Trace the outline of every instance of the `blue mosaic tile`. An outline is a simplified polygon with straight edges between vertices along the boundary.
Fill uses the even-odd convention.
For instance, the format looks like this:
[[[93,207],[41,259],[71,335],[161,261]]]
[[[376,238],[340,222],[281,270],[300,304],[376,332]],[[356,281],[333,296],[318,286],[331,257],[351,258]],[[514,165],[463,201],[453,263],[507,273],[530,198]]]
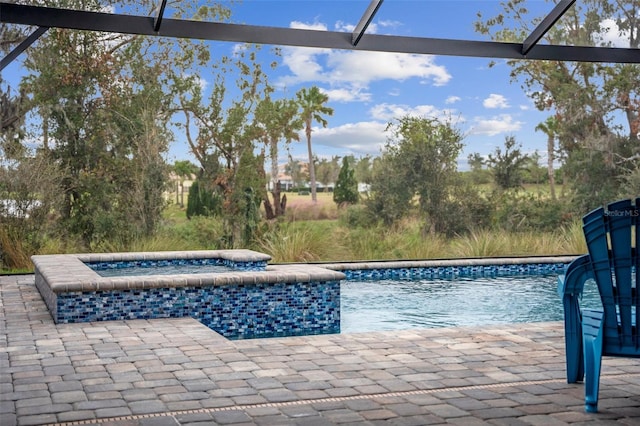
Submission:
[[[191,316],[226,337],[233,339],[334,333],[340,332],[340,284],[337,280],[328,282],[236,285],[201,287],[162,288],[91,292],[72,292],[57,294],[57,322],[82,322],[108,320],[167,318]],[[365,270],[345,270],[346,280],[415,279],[453,279],[459,277],[477,277],[563,274],[568,264],[561,263],[545,264],[527,264],[510,264],[369,269]],[[163,261],[169,264],[211,264],[228,266],[246,271],[266,269],[266,261],[252,262],[236,262],[219,259],[182,259]],[[93,268],[127,268],[130,263],[157,265],[159,261],[140,261],[136,262],[112,262],[87,264]]]
[[[480,265],[456,266],[419,267],[405,268],[383,268],[352,270],[343,270],[347,280],[355,280],[359,281],[389,279],[453,279],[459,277],[470,278],[500,276],[535,275],[563,274],[568,264],[563,263],[533,264]]]
[[[205,258],[203,259],[174,259],[152,260],[111,261],[103,262],[85,262],[86,265],[93,270],[97,271],[113,269],[119,269],[139,267],[146,268],[174,266],[193,266],[204,265],[225,266],[236,270],[245,271],[264,271],[267,265],[267,261],[235,261],[227,259],[215,258]]]
[[[237,285],[202,287],[160,288],[136,290],[59,293],[57,301],[57,323],[115,320],[167,318],[191,316],[224,336],[232,339],[336,333],[340,333],[340,284],[337,280],[327,282]]]

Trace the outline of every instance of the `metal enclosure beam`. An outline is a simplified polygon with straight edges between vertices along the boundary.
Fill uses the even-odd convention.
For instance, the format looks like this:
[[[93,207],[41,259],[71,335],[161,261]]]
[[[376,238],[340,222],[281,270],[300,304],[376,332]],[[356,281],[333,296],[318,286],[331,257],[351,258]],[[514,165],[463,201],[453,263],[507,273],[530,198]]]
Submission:
[[[528,53],[557,21],[575,2],[575,0],[560,0],[551,12],[547,15],[527,38],[523,43],[522,52],[523,55],[527,55]]]
[[[159,32],[161,25],[164,13],[166,6],[167,0],[162,0],[156,17],[154,20],[154,30],[156,33]]]
[[[359,42],[373,18],[382,4],[383,0],[372,0],[369,5],[367,9],[361,18],[359,22],[355,28],[352,34],[352,45],[356,46]]]
[[[509,43],[395,36],[371,34],[361,39],[357,46],[352,45],[351,33],[283,28],[208,22],[165,19],[162,26],[162,36],[169,37],[276,45],[368,51],[494,58],[619,63],[640,63],[640,49],[547,45],[539,45],[526,55],[522,55],[522,43]],[[154,36],[159,35],[153,31],[153,17],[122,15],[0,3],[0,22],[18,24],[57,27],[81,30],[99,31]]]
[[[3,58],[0,61],[0,71],[4,69],[7,66],[14,60],[25,50],[29,47],[40,37],[48,30],[48,27],[40,26],[34,31],[24,40]]]

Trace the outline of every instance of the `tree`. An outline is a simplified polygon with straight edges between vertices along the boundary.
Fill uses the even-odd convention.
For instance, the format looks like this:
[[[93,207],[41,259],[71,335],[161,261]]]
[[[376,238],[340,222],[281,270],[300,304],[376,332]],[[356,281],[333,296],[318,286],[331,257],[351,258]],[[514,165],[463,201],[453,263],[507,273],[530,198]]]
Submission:
[[[269,151],[269,156],[271,163],[271,170],[270,174],[271,184],[271,192],[273,199],[273,207],[268,197],[265,197],[264,204],[267,219],[283,216],[285,212],[286,204],[286,200],[281,200],[281,190],[280,183],[278,179],[278,143],[283,139],[286,147],[293,140],[299,141],[298,130],[302,129],[302,122],[298,116],[298,106],[293,100],[281,99],[274,101],[267,97],[261,101],[256,109],[256,123],[261,139]]]
[[[201,185],[206,185],[209,190],[220,193],[223,199],[222,218],[226,241],[231,248],[241,247],[247,240],[245,232],[248,228],[246,211],[248,207],[246,195],[248,190],[255,197],[265,198],[266,177],[263,163],[257,166],[251,157],[257,148],[257,143],[264,140],[265,130],[263,115],[256,116],[257,108],[273,91],[257,57],[258,49],[247,46],[245,49],[238,49],[233,57],[224,57],[216,65],[217,72],[210,96],[205,100],[200,80],[195,77],[176,73],[173,77],[176,85],[186,89],[179,99],[180,109],[184,115],[184,122],[175,123],[184,130],[188,145],[199,163],[202,171]],[[243,175],[243,161],[252,163],[253,171],[261,174],[259,181],[253,176]],[[237,93],[229,100],[230,77],[235,78]],[[196,133],[192,134],[192,125]]]
[[[303,88],[296,93],[297,101],[301,109],[301,117],[304,122],[305,128],[305,133],[307,141],[309,164],[309,173],[311,188],[312,200],[315,204],[317,202],[316,187],[316,180],[314,163],[314,159],[311,142],[312,125],[314,121],[320,123],[323,127],[327,127],[328,121],[322,116],[327,115],[331,116],[333,113],[333,109],[324,105],[328,102],[329,97],[320,91],[318,87],[314,86],[309,89]]]
[[[57,168],[41,152],[32,157],[23,158],[19,161],[6,161],[0,165],[0,209],[0,268],[32,268],[30,255],[37,252],[49,237],[51,219],[55,217],[55,213],[59,185],[61,176]]]
[[[532,153],[528,155],[526,160],[523,166],[522,182],[525,183],[536,184],[536,185],[544,182],[547,175],[547,170],[545,167],[541,167],[540,165],[541,155],[537,150]]]
[[[639,69],[638,64],[611,64],[559,61],[525,61],[509,60],[512,79],[521,82],[523,89],[534,101],[538,109],[553,111],[559,152],[567,167],[563,167],[572,186],[574,202],[577,211],[587,211],[599,205],[598,197],[589,197],[593,193],[608,194],[617,193],[625,176],[637,169],[640,158],[639,132],[640,128],[640,81],[637,77]],[[605,0],[586,0],[574,4],[551,30],[546,33],[543,41],[560,45],[607,45],[606,34],[617,30],[618,46],[624,40],[625,47],[639,48],[640,40],[636,29],[640,27],[637,1],[623,0],[614,2]],[[503,4],[503,11],[494,17],[480,18],[476,24],[476,30],[498,41],[523,40],[543,18],[532,17],[526,8],[524,0],[512,0]],[[607,173],[610,175],[604,191],[600,177]]]
[[[151,234],[159,220],[164,203],[162,195],[168,177],[163,155],[167,152],[170,137],[168,130],[168,117],[165,113],[168,100],[163,90],[161,79],[164,63],[154,61],[147,55],[144,38],[57,29],[52,29],[30,51],[23,65],[31,72],[20,85],[30,96],[30,108],[40,113],[43,144],[41,149],[45,157],[58,167],[63,177],[60,182],[60,223],[63,232],[72,237],[79,237],[87,247],[93,248],[110,241],[126,245],[138,236]]]
[[[339,160],[339,156],[335,156],[330,160],[324,158],[317,163],[316,170],[317,180],[323,184],[325,192],[329,190],[329,186],[333,183],[335,183],[337,178],[340,171]]]
[[[485,161],[483,157],[478,153],[471,153],[473,154],[469,154],[467,158],[469,166],[471,169],[471,171],[477,171],[482,170],[483,166],[485,165]]]
[[[302,170],[302,166],[299,160],[292,159],[294,158],[289,155],[289,160],[285,167],[285,172],[291,177],[293,184],[294,188],[302,188],[306,179],[307,179],[307,174]]]
[[[473,153],[468,155],[467,160],[470,168],[469,175],[473,184],[479,185],[486,184],[491,182],[491,175],[489,171],[484,168],[486,162],[484,158],[478,153]]]
[[[556,119],[554,116],[550,116],[543,122],[538,124],[535,129],[537,131],[542,131],[547,137],[547,171],[550,188],[550,192],[552,200],[556,200],[555,183],[555,172],[554,168],[555,154],[555,141],[558,131],[558,124]]]
[[[0,158],[5,158],[18,159],[24,156],[26,151],[21,141],[23,135],[24,113],[24,105],[26,101],[26,96],[22,93],[13,96],[9,87],[5,92],[0,86]]]
[[[367,155],[358,159],[354,157],[349,161],[354,164],[355,176],[357,182],[365,184],[371,184],[372,166],[373,161],[371,155]]]
[[[504,152],[497,146],[493,154],[489,154],[487,160],[487,164],[493,175],[496,185],[503,190],[521,187],[522,183],[522,176],[523,168],[528,160],[528,156],[520,151],[520,146],[512,135],[505,137]]]
[[[371,186],[371,195],[367,205],[388,223],[395,222],[409,211],[413,198],[417,199],[419,213],[424,220],[423,233],[450,232],[451,217],[446,212],[451,201],[451,192],[456,183],[457,173],[457,159],[462,149],[462,133],[448,121],[442,122],[436,119],[405,116],[388,125],[387,130],[390,135],[378,165],[374,169],[374,174]]]
[[[350,166],[348,157],[344,157],[342,160],[342,165],[338,176],[333,194],[333,201],[339,206],[346,204],[353,204],[357,203],[359,199],[358,184],[355,178],[355,172]]]

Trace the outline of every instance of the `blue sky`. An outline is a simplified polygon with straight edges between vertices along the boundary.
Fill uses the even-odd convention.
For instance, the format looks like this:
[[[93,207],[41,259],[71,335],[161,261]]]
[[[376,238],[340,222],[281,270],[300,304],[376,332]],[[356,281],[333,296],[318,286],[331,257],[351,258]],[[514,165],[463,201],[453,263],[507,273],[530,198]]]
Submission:
[[[388,137],[384,130],[389,121],[407,114],[429,117],[452,117],[466,136],[464,140],[465,147],[459,163],[465,169],[467,155],[476,152],[486,155],[502,145],[506,136],[514,136],[527,152],[539,151],[543,162],[546,157],[546,135],[533,129],[551,113],[537,111],[519,84],[510,82],[509,67],[500,59],[494,67],[489,67],[490,59],[283,47],[278,69],[269,72],[269,80],[283,93],[292,98],[300,88],[316,85],[330,96],[329,106],[334,109],[334,115],[328,118],[328,128],[315,128],[312,138],[314,154],[321,157],[352,154],[356,156],[377,155]],[[490,17],[500,11],[500,2],[483,0],[385,0],[369,28],[368,33],[483,40],[483,36],[475,32],[473,24],[479,11]],[[346,0],[338,1],[316,0],[247,0],[232,6],[232,21],[237,23],[351,32],[368,6],[370,0]],[[183,136],[178,134],[167,160],[188,159],[194,161]],[[21,69],[19,59],[3,72],[3,78],[16,85]],[[301,131],[301,141],[290,146],[292,157],[303,160],[307,158],[304,135]],[[528,2],[538,16],[543,16],[552,9],[553,3],[536,0]],[[212,52],[231,53],[236,46],[231,43],[211,43]],[[214,78],[202,73],[204,82],[212,82]],[[281,162],[286,162],[286,151],[281,150]]]
[[[299,88],[316,85],[329,95],[329,105],[335,110],[327,128],[315,128],[312,138],[314,153],[322,157],[350,154],[358,156],[378,154],[387,137],[384,130],[389,121],[406,114],[414,114],[429,117],[452,117],[466,136],[464,152],[460,161],[461,168],[466,167],[466,158],[469,153],[487,154],[503,144],[505,136],[514,135],[528,153],[537,150],[546,159],[546,135],[533,131],[550,113],[537,111],[518,83],[510,83],[509,67],[500,59],[493,68],[488,66],[491,60],[484,58],[469,58],[285,47],[278,69],[270,75],[271,81],[293,95]],[[478,11],[489,17],[500,11],[499,1],[417,1],[387,0],[381,6],[367,32],[381,34],[483,40],[482,36],[473,30]],[[253,0],[234,7],[234,20],[241,23],[335,31],[353,31],[370,1],[293,1]],[[534,0],[530,6],[542,16],[552,9],[553,4]],[[291,145],[292,156],[303,159],[307,156],[305,143]]]

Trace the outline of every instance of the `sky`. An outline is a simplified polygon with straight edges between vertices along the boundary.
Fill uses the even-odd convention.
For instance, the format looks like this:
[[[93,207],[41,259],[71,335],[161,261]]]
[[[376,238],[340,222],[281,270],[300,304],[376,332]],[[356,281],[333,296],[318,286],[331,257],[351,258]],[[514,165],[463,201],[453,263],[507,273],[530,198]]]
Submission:
[[[388,135],[385,131],[388,122],[407,114],[441,118],[451,117],[464,134],[464,150],[459,161],[460,169],[467,167],[467,155],[476,152],[485,155],[504,145],[505,136],[514,136],[526,152],[539,151],[543,162],[546,156],[546,135],[533,129],[551,113],[538,111],[519,84],[510,82],[510,69],[503,60],[496,60],[494,66],[490,68],[491,59],[301,48],[283,47],[278,69],[270,75],[271,81],[288,93],[293,94],[302,87],[317,86],[329,96],[328,106],[334,109],[326,128],[315,127],[312,136],[313,153],[320,157],[352,154],[356,156],[379,155]],[[381,6],[366,33],[460,39],[487,40],[473,30],[477,12],[482,11],[485,16],[493,16],[500,11],[500,2],[477,0],[416,1],[386,0]],[[370,1],[293,1],[253,0],[234,7],[234,20],[240,23],[271,26],[352,32]],[[290,145],[292,156],[304,160],[307,156],[304,142]],[[533,1],[530,6],[544,16],[554,5],[543,1]]]
[[[278,62],[277,70],[269,71],[269,79],[281,95],[293,98],[300,88],[317,86],[330,97],[327,105],[334,110],[326,128],[314,127],[312,136],[313,152],[318,157],[379,155],[388,135],[384,130],[390,121],[408,114],[431,118],[451,118],[464,135],[464,149],[459,161],[460,170],[468,168],[466,157],[472,153],[488,154],[503,146],[506,137],[513,136],[526,153],[539,152],[542,164],[546,159],[546,136],[534,128],[552,113],[537,110],[519,82],[510,82],[510,69],[503,60],[446,56],[420,55],[290,47],[282,47],[282,56],[269,58]],[[501,11],[500,1],[478,0],[386,0],[381,6],[366,33],[458,39],[488,40],[473,29],[479,11],[486,17],[494,16]],[[247,0],[232,4],[232,23],[351,32],[358,22],[369,4],[369,0]],[[196,159],[190,154],[184,135],[178,133],[168,155],[168,161]],[[290,147],[291,156],[304,161],[308,158],[304,134],[300,132],[301,142],[294,142]],[[526,2],[536,16],[545,16],[553,7],[552,3],[540,0]],[[237,47],[232,43],[211,42],[212,56],[231,53]],[[16,61],[3,72],[3,78],[10,81],[21,74],[20,61]],[[201,77],[206,88],[214,78],[205,72]],[[287,152],[282,148],[280,162],[287,162]],[[268,52],[271,46],[265,46],[263,50]]]

